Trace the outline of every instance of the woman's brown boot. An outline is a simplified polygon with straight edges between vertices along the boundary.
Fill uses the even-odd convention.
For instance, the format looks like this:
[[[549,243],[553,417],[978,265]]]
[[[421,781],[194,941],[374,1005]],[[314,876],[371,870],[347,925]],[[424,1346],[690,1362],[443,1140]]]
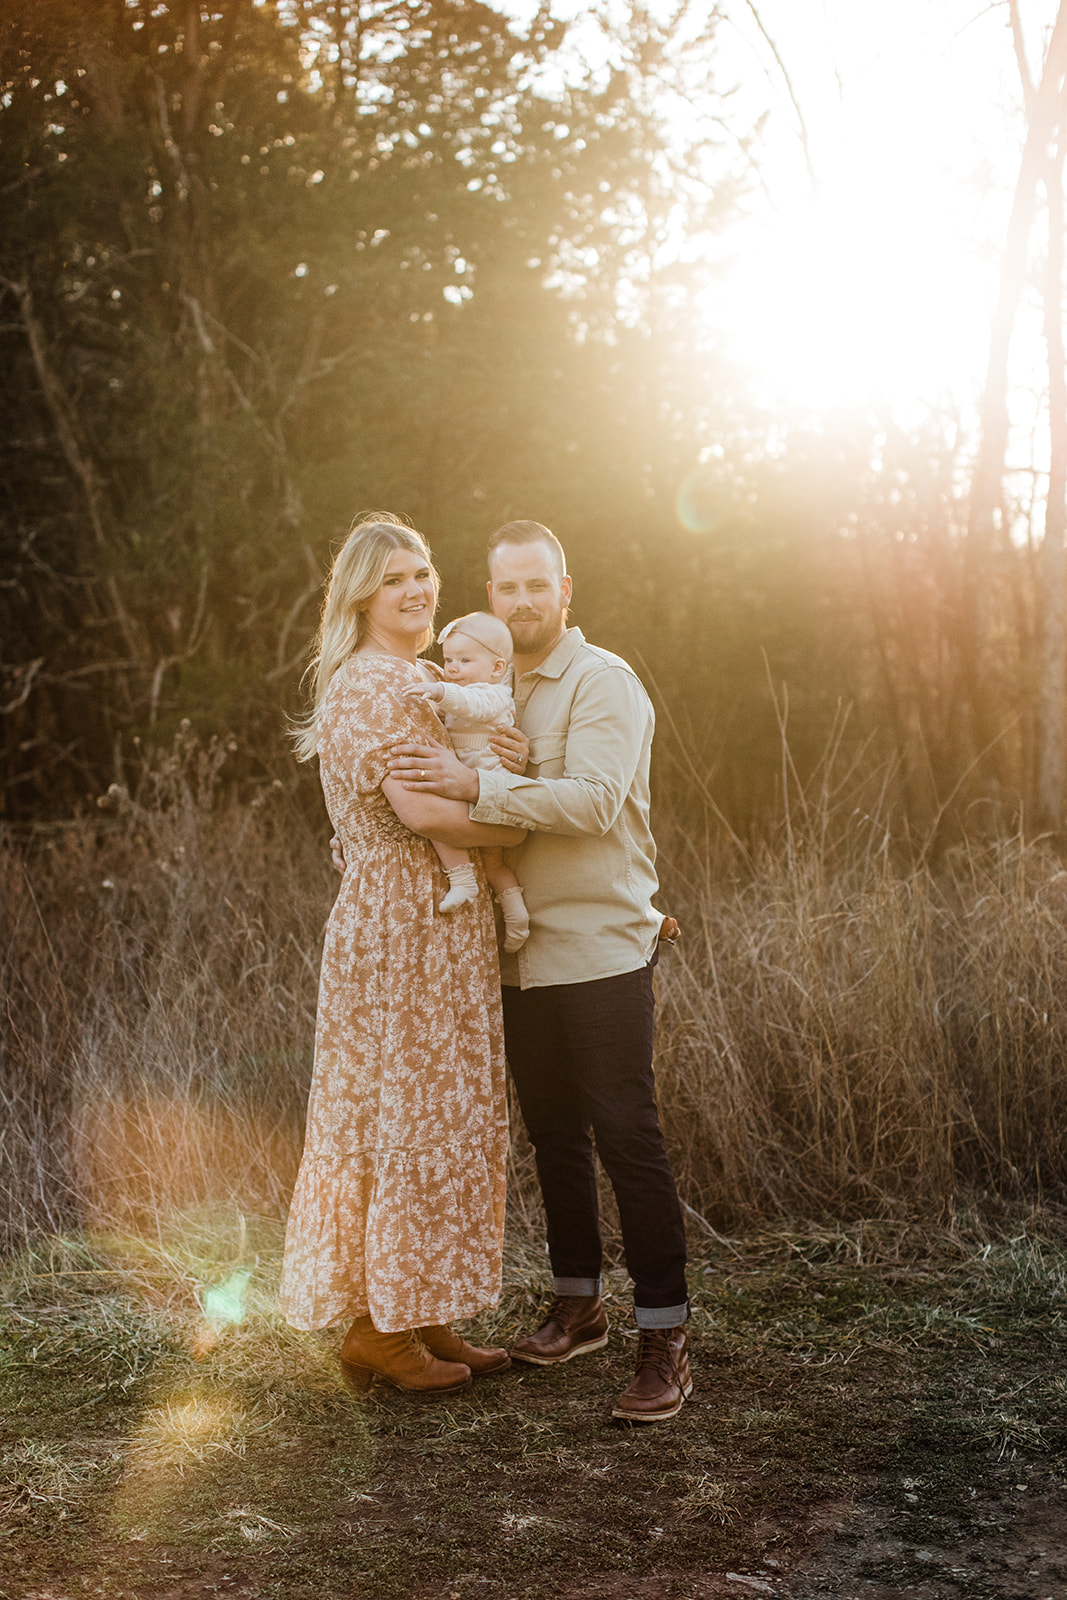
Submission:
[[[437,1325],[418,1329],[420,1340],[433,1356],[445,1361],[463,1363],[469,1368],[472,1376],[482,1376],[500,1372],[510,1367],[511,1361],[507,1351],[501,1348],[483,1348],[472,1346],[447,1325]]]
[[[377,1376],[406,1393],[432,1395],[452,1394],[469,1387],[472,1370],[465,1364],[436,1358],[424,1345],[416,1329],[384,1334],[375,1329],[369,1314],[356,1319],[348,1331],[340,1351],[340,1363],[347,1382],[359,1392],[364,1393],[370,1388],[373,1377]]]

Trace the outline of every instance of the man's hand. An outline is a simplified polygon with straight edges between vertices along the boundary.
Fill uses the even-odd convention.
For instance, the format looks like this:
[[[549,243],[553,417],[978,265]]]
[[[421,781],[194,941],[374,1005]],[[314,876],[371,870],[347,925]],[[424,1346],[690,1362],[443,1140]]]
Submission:
[[[658,937],[660,942],[672,945],[678,940],[681,934],[680,926],[674,917],[667,915],[663,920]]]
[[[423,744],[407,743],[392,747],[388,762],[388,776],[400,782],[406,789],[420,793],[432,794],[470,804],[476,803],[479,796],[479,782],[477,773],[463,765],[450,749],[436,742]]]
[[[489,746],[499,758],[505,770],[516,775],[522,775],[525,770],[529,753],[529,740],[517,727],[513,726],[505,729],[494,730],[490,735]]]
[[[342,875],[347,871],[347,864],[338,834],[334,834],[330,840],[331,859],[337,871]]]
[[[403,697],[420,697],[436,702],[444,699],[445,685],[439,682],[424,682],[422,683],[406,685],[402,691]]]

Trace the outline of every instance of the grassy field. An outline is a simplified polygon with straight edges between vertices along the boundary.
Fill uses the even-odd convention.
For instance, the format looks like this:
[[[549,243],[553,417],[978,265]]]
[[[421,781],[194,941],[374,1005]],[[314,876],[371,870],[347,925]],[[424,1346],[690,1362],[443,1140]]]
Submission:
[[[692,1230],[696,1398],[670,1426],[636,1431],[610,1424],[610,1401],[629,1378],[635,1341],[621,1270],[611,1276],[614,1331],[608,1349],[554,1372],[515,1369],[442,1406],[413,1404],[385,1389],[355,1401],[338,1382],[334,1335],[298,1336],[280,1322],[275,1297],[282,1222],[299,1155],[311,1054],[319,941],[335,888],[322,816],[310,821],[299,791],[279,781],[237,800],[224,783],[228,750],[186,737],[70,822],[0,838],[0,900],[3,904],[0,1189],[6,1267],[0,1291],[0,1600],[169,1600],[227,1591],[260,1600],[517,1600],[839,1596],[839,1600],[1044,1600],[1067,1588],[1065,1286],[1067,1263],[1067,875],[1048,843],[1021,838],[911,841],[879,811],[877,785],[789,784],[780,827],[756,844],[729,837],[696,782],[685,810],[659,807],[663,903],[683,922],[683,941],[660,966],[657,1072],[664,1125]],[[507,1282],[500,1308],[477,1331],[504,1343],[530,1324],[548,1277],[530,1149],[516,1130],[510,1166]],[[612,1206],[605,1195],[606,1242],[620,1259]]]
[[[736,1237],[699,1262],[693,1275],[695,1398],[672,1424],[640,1430],[609,1422],[610,1398],[627,1379],[634,1343],[621,1273],[612,1278],[613,1334],[608,1349],[554,1371],[515,1368],[441,1404],[418,1403],[379,1387],[364,1401],[343,1390],[334,1361],[336,1336],[297,1335],[280,1323],[274,1297],[280,1235],[275,1222],[200,1214],[176,1218],[151,1241],[102,1235],[43,1242],[13,1262],[0,1289],[0,1594],[7,1600],[72,1600],[80,1594],[146,1600],[224,1593],[275,1600],[354,1596],[375,1600],[543,1600],[565,1597],[864,1596],[1060,1597],[1067,1582],[1066,1222],[1057,1215],[999,1216],[995,1225],[970,1215],[925,1233],[886,1223]],[[513,1242],[503,1303],[480,1331],[505,1342],[529,1321],[545,1278],[544,1262]]]

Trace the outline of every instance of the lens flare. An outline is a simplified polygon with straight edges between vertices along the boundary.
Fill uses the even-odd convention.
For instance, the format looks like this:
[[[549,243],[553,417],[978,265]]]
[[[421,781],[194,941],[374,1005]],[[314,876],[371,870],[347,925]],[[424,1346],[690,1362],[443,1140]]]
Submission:
[[[240,1269],[231,1274],[224,1284],[209,1289],[200,1298],[205,1315],[211,1322],[221,1324],[238,1324],[245,1320],[247,1287],[252,1275],[251,1269]]]
[[[677,490],[675,498],[675,509],[678,520],[688,531],[698,534],[711,534],[727,519],[728,509],[717,474],[709,467],[697,466],[684,477]]]

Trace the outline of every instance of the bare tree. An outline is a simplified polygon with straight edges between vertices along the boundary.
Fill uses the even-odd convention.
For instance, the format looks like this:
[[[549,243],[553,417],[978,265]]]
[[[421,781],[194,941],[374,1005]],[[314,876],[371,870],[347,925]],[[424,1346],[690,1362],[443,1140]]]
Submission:
[[[1067,0],[1060,4],[1046,51],[1039,84],[1033,89],[1026,69],[1016,0],[1010,0],[1014,40],[1023,80],[1027,117],[1026,135],[1009,219],[981,410],[979,445],[972,476],[966,552],[966,626],[962,629],[966,690],[972,712],[975,747],[996,750],[1000,731],[996,695],[988,670],[990,631],[988,598],[999,516],[1002,512],[1003,484],[1009,430],[1008,367],[1011,341],[1026,277],[1029,245],[1039,188],[1048,178],[1049,149],[1067,111]]]
[[[1064,232],[1063,179],[1065,141],[1062,127],[1055,154],[1049,158],[1045,178],[1048,206],[1048,249],[1044,285],[1044,325],[1049,377],[1050,468],[1041,561],[1041,681],[1038,738],[1038,812],[1041,825],[1058,829],[1062,820],[1065,759],[1064,738],[1065,680],[1064,575],[1065,490],[1067,486],[1067,387],[1062,316]]]

